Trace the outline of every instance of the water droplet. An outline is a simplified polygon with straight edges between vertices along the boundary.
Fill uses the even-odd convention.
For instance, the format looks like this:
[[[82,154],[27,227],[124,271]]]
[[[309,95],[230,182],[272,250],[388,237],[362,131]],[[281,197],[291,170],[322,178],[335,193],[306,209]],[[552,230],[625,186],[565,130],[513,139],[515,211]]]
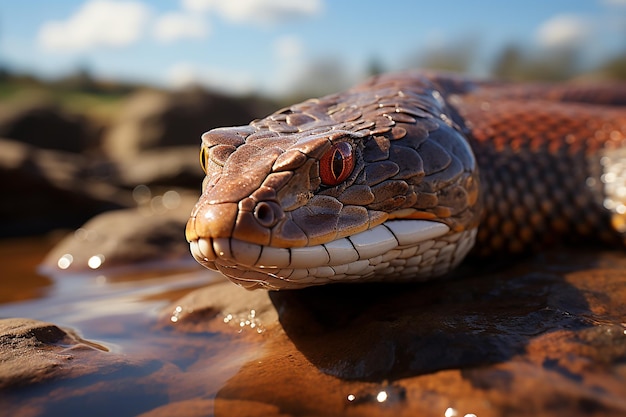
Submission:
[[[379,403],[385,402],[387,400],[388,396],[386,392],[387,391],[381,391],[377,394],[376,399]]]
[[[223,318],[223,322],[227,324],[233,322],[234,325],[238,327],[238,332],[241,333],[247,327],[254,330],[259,334],[264,332],[265,330],[261,323],[256,316],[256,310],[251,310],[248,312],[244,312],[237,314],[224,314]]]
[[[133,198],[138,205],[146,204],[150,201],[151,197],[151,191],[149,187],[145,185],[141,184],[136,186],[133,190],[132,194]]]
[[[59,268],[64,270],[66,269],[72,264],[73,260],[73,256],[70,254],[64,254],[63,256],[59,258],[57,264]]]
[[[179,321],[180,315],[180,314],[183,310],[182,306],[178,305],[179,306],[176,306],[170,318],[171,322],[175,323]]]
[[[162,201],[162,203],[165,208],[170,210],[175,209],[180,205],[181,198],[179,193],[173,190],[169,190],[163,194]]]
[[[451,407],[448,407],[445,412],[444,415],[446,417],[456,417],[458,414],[457,410]]]
[[[601,180],[605,183],[613,183],[616,179],[616,174],[612,172],[607,172],[609,173],[606,173],[601,176]]]
[[[92,230],[85,229],[83,228],[79,228],[74,232],[74,236],[78,241],[92,242],[96,240],[98,236],[98,233]]]
[[[151,207],[153,213],[160,214],[164,214],[167,210],[163,203],[163,197],[161,196],[155,196],[150,202],[150,209]]]
[[[100,254],[90,257],[87,263],[90,268],[93,269],[97,269],[101,266],[105,259],[104,255]]]

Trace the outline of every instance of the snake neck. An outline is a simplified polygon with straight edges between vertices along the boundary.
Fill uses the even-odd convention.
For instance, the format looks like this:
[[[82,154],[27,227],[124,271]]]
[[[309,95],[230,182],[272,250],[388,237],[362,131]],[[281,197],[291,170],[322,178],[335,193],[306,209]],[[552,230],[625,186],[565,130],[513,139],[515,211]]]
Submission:
[[[464,121],[466,133],[476,156],[481,175],[484,210],[479,228],[474,253],[485,256],[500,252],[519,253],[539,250],[553,244],[566,241],[593,241],[610,243],[623,242],[626,230],[626,188],[624,168],[626,164],[626,151],[623,147],[626,135],[626,116],[623,110],[613,106],[532,98],[499,99],[495,101],[487,89],[483,94],[464,99],[456,99],[457,109]]]

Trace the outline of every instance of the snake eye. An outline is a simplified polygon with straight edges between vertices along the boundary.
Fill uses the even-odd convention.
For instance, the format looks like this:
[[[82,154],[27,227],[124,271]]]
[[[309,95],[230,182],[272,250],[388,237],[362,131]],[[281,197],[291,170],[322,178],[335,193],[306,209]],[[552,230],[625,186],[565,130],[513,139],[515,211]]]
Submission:
[[[205,146],[201,146],[200,155],[200,163],[201,167],[205,174],[207,174],[208,153],[208,151],[206,147]]]
[[[330,149],[320,158],[319,170],[321,181],[325,186],[333,186],[337,185],[346,179],[352,172],[354,168],[355,161],[352,148],[348,142],[339,142],[332,145]]]

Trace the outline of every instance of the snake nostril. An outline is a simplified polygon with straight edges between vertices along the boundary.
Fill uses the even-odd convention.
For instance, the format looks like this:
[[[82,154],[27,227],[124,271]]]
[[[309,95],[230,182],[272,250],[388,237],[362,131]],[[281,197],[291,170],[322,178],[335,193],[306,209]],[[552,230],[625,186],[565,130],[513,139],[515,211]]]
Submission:
[[[273,209],[269,203],[265,202],[261,202],[256,205],[254,212],[254,216],[261,225],[265,227],[269,227],[273,226],[276,222],[276,217]]]

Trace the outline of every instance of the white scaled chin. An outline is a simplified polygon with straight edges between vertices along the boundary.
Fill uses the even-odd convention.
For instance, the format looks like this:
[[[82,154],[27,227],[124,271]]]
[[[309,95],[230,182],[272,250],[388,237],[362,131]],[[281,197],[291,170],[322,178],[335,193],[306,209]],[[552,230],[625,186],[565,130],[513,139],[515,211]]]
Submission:
[[[289,289],[335,282],[397,281],[424,280],[445,274],[458,265],[473,246],[477,229],[453,233],[446,224],[424,220],[390,220],[371,229],[321,245],[293,248],[279,248],[249,243],[240,240],[227,238],[201,239],[190,243],[191,251],[196,260],[208,268],[218,270],[235,282],[247,288]]]

